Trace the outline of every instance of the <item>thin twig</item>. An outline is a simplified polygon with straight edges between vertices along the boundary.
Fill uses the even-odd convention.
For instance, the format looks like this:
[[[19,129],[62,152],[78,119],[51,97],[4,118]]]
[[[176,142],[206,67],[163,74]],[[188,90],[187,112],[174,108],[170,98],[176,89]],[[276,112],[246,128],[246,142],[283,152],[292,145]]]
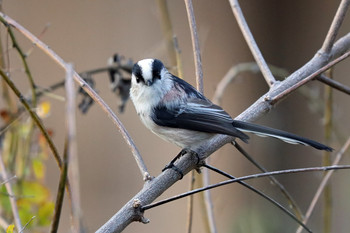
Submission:
[[[51,229],[50,232],[53,233],[57,233],[59,225],[60,218],[61,216],[61,212],[63,204],[64,195],[65,191],[65,187],[67,179],[68,165],[68,149],[67,147],[68,141],[67,137],[66,139],[65,146],[64,150],[62,166],[63,166],[61,170],[58,188],[56,197],[56,201],[55,206],[53,218],[51,225]]]
[[[15,175],[7,179],[0,183],[0,186],[5,184],[6,183],[10,182],[12,180],[17,178],[17,176]]]
[[[212,233],[216,233],[217,231],[217,230],[213,208],[213,203],[211,195],[211,192],[208,190],[203,193],[206,210],[207,217],[210,231]],[[210,183],[210,175],[208,170],[206,169],[202,172],[203,174],[203,186],[208,186]],[[210,163],[210,158],[211,157],[207,158],[206,163],[208,166]]]
[[[310,217],[316,205],[316,204],[320,197],[330,178],[333,175],[334,171],[335,170],[331,170],[330,172],[329,170],[323,178],[313,198],[307,211],[303,220],[303,223],[306,224]],[[344,145],[341,149],[337,154],[336,157],[333,162],[332,166],[334,166],[338,165],[342,157],[346,151],[350,146],[350,137],[349,137]],[[299,227],[296,232],[297,233],[301,233],[302,229]]]
[[[202,94],[203,92],[203,75],[201,57],[200,52],[199,43],[196,25],[194,13],[192,4],[192,0],[185,0],[185,3],[188,17],[191,34],[193,52],[194,56],[195,69],[196,77],[196,84],[197,90],[199,90]]]
[[[333,90],[330,86],[326,86],[324,90],[325,105],[324,108],[324,118],[323,116],[324,124],[324,135],[325,141],[324,139],[325,144],[330,145],[333,128],[332,126],[333,104]],[[323,233],[330,233],[331,229],[332,215],[332,192],[331,185],[329,182],[324,189],[323,214]],[[327,151],[323,151],[323,158],[322,165],[327,166],[331,165],[331,153]],[[326,70],[327,76],[333,79],[333,68]]]
[[[327,171],[331,170],[350,169],[350,165],[337,165],[337,166],[315,167],[302,168],[283,170],[275,171],[264,173],[259,173],[251,175],[243,176],[238,178],[232,179],[225,181],[220,182],[216,184],[210,185],[206,187],[196,189],[176,196],[151,204],[143,206],[140,208],[144,211],[167,203],[173,201],[198,193],[203,191],[208,190],[222,186],[241,181],[258,178],[269,176],[273,176],[285,174],[289,174],[306,172]]]
[[[169,59],[169,65],[170,63],[172,67],[176,65],[176,56],[174,48],[173,31],[168,8],[166,0],[157,0],[156,2],[159,9],[161,19],[160,20],[162,28],[164,39],[165,37],[166,46]]]
[[[10,94],[9,89],[9,88],[3,80],[1,80],[2,92],[2,97],[3,99],[6,103],[11,114],[15,114],[17,111],[17,105],[16,100],[15,100],[13,95]],[[3,48],[2,38],[3,38],[1,34],[2,32],[1,30],[0,32],[0,67],[3,68],[7,67],[5,60],[5,57],[9,58],[8,57],[8,49],[6,54],[4,51]],[[0,11],[2,11],[2,3],[0,3]]]
[[[223,95],[227,87],[237,76],[243,72],[250,71],[248,72],[258,73],[262,71],[260,69],[256,62],[248,62],[246,63],[242,63],[232,66],[222,79],[221,79],[216,88],[214,95],[212,99],[213,103],[218,104],[220,104]],[[288,76],[289,73],[284,69],[271,65],[269,65],[270,71],[271,69],[272,74],[278,77],[284,77]]]
[[[330,52],[340,28],[341,25],[345,17],[345,16],[350,4],[350,0],[342,0],[338,8],[335,16],[330,27],[320,52],[326,53],[326,54]]]
[[[306,83],[310,81],[319,75],[343,60],[350,56],[350,51],[348,51],[341,56],[335,59],[322,67],[321,68],[302,80],[296,84],[285,90],[277,95],[271,100],[271,104],[273,104],[275,103],[289,94]]]
[[[92,99],[102,108],[118,129],[122,135],[127,144],[130,148],[139,168],[143,178],[146,181],[152,179],[148,172],[145,164],[136,146],[131,137],[128,133],[124,126],[119,119],[110,108],[94,90],[78,75],[75,71],[73,76],[76,82],[83,88],[85,92],[89,94]],[[66,64],[63,59],[56,54],[52,49],[41,41],[30,32],[14,20],[9,17],[1,12],[0,13],[0,19],[3,19],[4,22],[10,25],[16,29],[20,32],[31,41],[35,45],[43,51],[65,70],[67,70]]]
[[[19,215],[18,207],[16,201],[16,197],[15,197],[13,192],[11,183],[10,182],[6,182],[5,185],[6,190],[9,195],[10,204],[11,206],[12,212],[17,230],[23,229],[22,228],[22,226],[21,221]],[[0,150],[0,165],[1,175],[3,180],[9,180],[9,178],[7,175],[6,169],[4,164],[1,152]]]
[[[192,0],[184,0],[185,2],[187,13],[190,28],[191,34],[193,52],[194,58],[196,78],[196,87],[199,92],[203,93],[204,91],[202,66],[200,49],[198,36],[195,18],[192,2]],[[217,232],[214,217],[214,215],[212,211],[212,202],[211,197],[209,192],[205,194],[204,195],[203,199],[206,209],[206,211],[207,215],[206,215],[211,233],[213,233]],[[206,177],[207,179],[208,177],[208,173]]]
[[[307,231],[311,232],[309,228],[302,222],[301,223],[301,219],[296,216],[283,206],[273,199],[264,193],[260,191],[252,186],[243,181],[238,181],[238,183],[251,190],[256,193],[260,196],[267,200],[280,209],[284,212],[294,220],[302,227],[306,229]],[[233,176],[216,168],[211,166],[207,164],[204,164],[203,166],[226,177],[231,179],[235,179],[236,177]]]
[[[254,38],[251,32],[245,19],[242,11],[240,6],[238,2],[238,0],[230,0],[231,7],[236,19],[239,26],[248,45],[252,53],[255,60],[260,68],[263,75],[268,85],[271,87],[276,81],[262,55]]]
[[[343,84],[327,77],[326,75],[322,74],[318,76],[317,77],[316,79],[332,87],[333,88],[345,93],[349,95],[350,95],[350,87]]]
[[[270,175],[270,180],[278,187],[283,195],[284,195],[292,209],[294,210],[295,214],[300,221],[302,218],[302,213],[299,207],[296,202],[293,198],[285,188],[275,177],[271,176]],[[241,154],[246,158],[261,171],[264,172],[268,172],[268,171],[254,160],[237,142],[233,142],[235,143],[232,143]]]
[[[10,224],[1,216],[0,217],[0,225],[2,229],[3,227],[3,232],[6,232],[7,229]]]
[[[13,32],[11,27],[6,23],[3,18],[0,17],[0,21],[6,26],[12,42],[13,47],[15,48],[20,56],[21,59],[30,84],[32,95],[32,104],[34,108],[35,108],[37,104],[36,97],[36,90],[35,92],[36,87],[28,64],[26,60],[26,56],[19,45]]]
[[[51,226],[51,233],[56,233],[58,230],[61,213],[64,197],[65,189],[67,178],[69,161],[72,156],[76,156],[76,139],[75,112],[75,100],[73,80],[73,76],[74,72],[72,64],[67,64],[66,77],[66,83],[67,102],[66,109],[66,132],[67,132],[64,151],[63,160],[63,168],[61,171],[58,189],[57,194],[53,219]],[[76,200],[72,200],[73,205]],[[74,208],[72,208],[73,212],[74,214]]]
[[[32,216],[31,218],[23,227],[19,232],[20,233],[22,233],[27,227],[36,217],[37,216]]]
[[[173,39],[174,43],[174,47],[176,58],[177,69],[177,73],[179,78],[183,78],[183,77],[182,60],[180,54],[181,56],[181,50],[179,46],[178,41],[176,36],[174,36]]]
[[[193,201],[194,197],[192,196],[191,195],[188,199],[187,206],[187,218],[186,231],[187,233],[191,233],[192,232],[193,214]],[[189,190],[193,190],[194,189],[195,179],[195,170],[192,170],[190,175],[189,178]]]
[[[72,213],[71,224],[72,232],[83,232],[82,219],[81,205],[80,196],[80,186],[79,188],[80,181],[79,176],[78,153],[77,149],[76,114],[76,94],[73,77],[73,73],[74,69],[72,64],[67,64],[68,70],[66,73],[65,85],[67,102],[66,105],[66,130],[68,143],[67,145],[69,166],[68,171],[68,177],[70,178],[71,194],[71,215]]]

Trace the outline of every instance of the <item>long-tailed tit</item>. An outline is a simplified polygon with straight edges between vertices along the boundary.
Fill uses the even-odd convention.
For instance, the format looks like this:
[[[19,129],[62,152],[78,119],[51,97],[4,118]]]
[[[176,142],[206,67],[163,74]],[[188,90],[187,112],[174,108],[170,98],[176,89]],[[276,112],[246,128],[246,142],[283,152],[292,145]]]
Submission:
[[[321,150],[332,151],[333,149],[318,142],[283,131],[242,121],[234,120],[220,107],[214,104],[188,83],[181,79],[171,74],[159,60],[155,59],[144,59],[135,64],[132,71],[132,86],[130,91],[130,95],[138,114],[145,126],[158,136],[186,150],[196,151],[200,145],[204,141],[209,139],[217,134],[224,134],[239,138],[246,143],[249,138],[244,132],[248,132],[256,134],[260,136],[267,136],[277,138],[289,143],[306,145]]]

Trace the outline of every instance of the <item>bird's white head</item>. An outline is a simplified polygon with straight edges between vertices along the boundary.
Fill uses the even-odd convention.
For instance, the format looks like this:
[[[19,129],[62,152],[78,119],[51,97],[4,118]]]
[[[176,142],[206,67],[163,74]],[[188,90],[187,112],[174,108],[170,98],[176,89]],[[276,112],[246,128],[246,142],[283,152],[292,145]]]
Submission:
[[[171,75],[165,67],[162,62],[156,59],[145,59],[137,62],[134,66],[132,70],[132,85],[130,91],[130,96],[138,112],[139,112],[139,108],[144,108],[151,107],[157,105],[167,92],[171,89],[172,85],[172,81],[169,79],[169,75]]]

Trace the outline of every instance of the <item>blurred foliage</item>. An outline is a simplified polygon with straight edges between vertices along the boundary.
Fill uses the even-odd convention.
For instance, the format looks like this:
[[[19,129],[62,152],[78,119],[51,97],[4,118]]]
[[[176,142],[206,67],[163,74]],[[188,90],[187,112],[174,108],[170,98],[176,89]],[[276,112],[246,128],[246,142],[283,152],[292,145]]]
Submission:
[[[44,182],[46,174],[46,161],[48,157],[49,150],[45,140],[41,134],[35,129],[31,120],[27,117],[23,116],[16,119],[11,119],[10,122],[12,122],[2,133],[1,152],[7,172],[11,176],[15,175],[17,178],[10,181],[16,198],[19,213],[22,224],[29,222],[36,215],[36,220],[30,223],[26,228],[33,229],[36,227],[48,226],[50,224],[54,208],[54,204],[49,189],[45,186]],[[12,211],[9,197],[4,184],[0,188],[1,191],[0,196],[0,215],[9,222],[13,222],[12,215]],[[43,107],[49,109],[49,103],[45,102]]]
[[[10,225],[9,225],[6,231],[6,233],[13,233],[14,227],[16,227],[12,224]]]
[[[1,84],[3,104],[0,108],[1,125],[0,142],[1,157],[7,171],[1,171],[1,175],[6,172],[8,177],[16,178],[10,180],[13,191],[16,201],[21,223],[33,232],[37,232],[45,226],[49,226],[51,222],[54,209],[54,204],[49,189],[45,186],[46,168],[46,160],[48,159],[49,149],[45,139],[35,126],[31,118],[17,102],[5,82],[2,80]],[[10,202],[10,197],[5,185],[0,185],[0,217],[8,223],[14,223],[12,210]],[[40,118],[44,118],[50,116],[51,103],[46,101],[36,104],[29,97],[27,100],[32,103],[32,106]],[[27,56],[22,54],[23,60],[23,66],[29,69],[26,60]],[[14,232],[14,225],[9,225],[5,232]],[[1,68],[5,74],[8,70],[1,59]],[[10,54],[1,54],[1,56],[9,58]],[[32,88],[32,86],[28,86],[28,90],[35,92]],[[35,217],[35,221],[30,221]],[[52,136],[52,132],[48,133]],[[19,231],[23,229],[15,229]]]

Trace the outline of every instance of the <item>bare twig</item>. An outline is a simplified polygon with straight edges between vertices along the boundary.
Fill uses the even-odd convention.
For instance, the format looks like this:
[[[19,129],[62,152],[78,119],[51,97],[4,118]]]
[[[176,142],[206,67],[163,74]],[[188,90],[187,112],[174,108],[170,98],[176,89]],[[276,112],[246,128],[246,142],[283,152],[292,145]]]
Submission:
[[[68,170],[68,165],[71,157],[76,155],[76,139],[75,112],[75,100],[73,80],[73,76],[74,72],[72,64],[67,64],[66,77],[67,102],[66,109],[66,129],[67,133],[63,158],[63,168],[61,171],[58,189],[57,194],[54,214],[53,219],[51,226],[51,233],[56,233],[58,230],[61,213],[65,191],[64,188],[66,185]],[[75,206],[73,202],[77,200],[72,200],[73,205]],[[73,212],[74,214],[74,208],[72,208]]]
[[[89,94],[94,101],[98,103],[102,109],[106,112],[108,116],[117,127],[130,148],[139,168],[144,180],[150,180],[151,178],[148,172],[145,164],[135,144],[130,136],[124,126],[119,119],[113,112],[110,108],[94,90],[78,75],[75,71],[73,76],[76,82],[83,88],[85,92]],[[64,69],[67,70],[66,64],[61,57],[60,57],[48,46],[41,41],[30,32],[19,24],[17,22],[1,12],[0,13],[0,18],[7,24],[15,28],[31,41],[35,45],[39,48],[55,61],[58,64]]]
[[[339,6],[335,16],[331,25],[328,32],[322,47],[320,51],[321,52],[325,53],[329,53],[334,43],[339,30],[342,23],[345,17],[345,16],[350,4],[350,0],[342,0]]]
[[[73,77],[74,70],[72,64],[67,64],[68,69],[66,73],[65,85],[67,102],[66,105],[66,129],[68,160],[69,161],[68,176],[70,178],[71,194],[71,211],[72,216],[71,220],[72,224],[72,232],[83,232],[82,219],[82,215],[80,201],[79,172],[78,157],[76,131],[76,94]]]
[[[251,175],[243,176],[238,178],[232,179],[225,181],[220,182],[216,184],[210,185],[206,187],[196,189],[164,200],[140,207],[143,211],[165,204],[172,201],[176,200],[201,192],[222,186],[234,183],[241,181],[263,177],[280,175],[285,174],[289,174],[307,172],[325,171],[345,169],[350,169],[350,165],[335,165],[337,166],[316,167],[300,168],[275,171],[264,173],[259,173]]]
[[[212,99],[213,103],[218,104],[220,104],[223,95],[227,87],[237,76],[243,72],[250,71],[248,72],[258,73],[261,71],[259,67],[256,62],[249,62],[245,63],[241,63],[231,67],[227,73],[225,75],[220,81],[217,86],[213,97]],[[280,77],[287,77],[289,73],[284,69],[272,65],[268,65],[273,75]]]
[[[202,94],[203,92],[203,75],[201,59],[199,44],[198,36],[197,31],[194,13],[192,4],[192,0],[185,0],[185,3],[188,17],[191,34],[193,52],[194,56],[195,69],[196,75],[196,84],[197,90],[199,90]]]
[[[198,91],[202,93],[204,92],[203,77],[202,65],[201,58],[199,43],[198,35],[196,25],[195,17],[192,2],[192,0],[185,0],[186,9],[190,27],[192,43],[194,58],[196,77],[196,87]],[[204,194],[204,202],[206,209],[206,211],[207,215],[206,215],[211,233],[213,233],[217,232],[214,219],[214,215],[212,211],[212,202],[211,197],[209,192],[208,192]],[[207,173],[205,177],[208,179],[209,175]]]
[[[332,125],[333,105],[333,90],[330,86],[326,86],[324,90],[325,105],[324,108],[324,136],[325,140],[324,140],[327,145],[330,144],[333,129]],[[323,233],[330,233],[331,228],[332,216],[332,192],[331,185],[329,182],[324,189],[323,216]],[[323,151],[323,159],[322,166],[329,166],[331,163],[331,152]],[[333,68],[326,70],[327,76],[333,78]]]
[[[31,89],[32,95],[32,103],[33,107],[36,107],[37,103],[36,98],[36,90],[35,92],[36,87],[30,70],[28,64],[26,60],[26,56],[17,42],[16,37],[15,37],[11,27],[8,26],[7,25],[5,21],[0,16],[0,21],[7,27],[10,38],[11,38],[13,47],[16,49],[22,61],[25,71],[26,75],[27,74]]]
[[[252,34],[245,19],[242,11],[241,10],[238,0],[230,0],[231,7],[232,9],[238,24],[249,47],[252,53],[255,60],[260,68],[263,75],[268,85],[271,87],[276,81],[263,57],[262,53],[260,51]]]
[[[271,176],[270,175],[270,180],[278,187],[283,195],[284,195],[292,209],[294,210],[295,214],[300,221],[302,218],[302,213],[299,207],[293,198],[285,188],[275,177]],[[259,164],[236,142],[231,143],[235,146],[238,151],[262,172],[268,172],[266,169]]]
[[[160,13],[160,17],[161,17],[160,21],[162,26],[163,35],[165,39],[168,55],[171,66],[175,66],[176,64],[176,58],[174,42],[173,37],[173,31],[171,22],[168,8],[166,0],[157,0],[156,2],[158,6]]]
[[[1,216],[0,217],[0,225],[2,229],[3,227],[3,232],[6,232],[7,229],[10,224]]]
[[[179,46],[178,41],[176,36],[173,37],[175,53],[176,57],[177,70],[178,76],[179,78],[183,78],[183,77],[182,60],[180,54],[181,56],[181,51]]]
[[[329,170],[323,178],[315,194],[305,215],[303,222],[304,223],[306,224],[310,217],[313,211],[315,206],[328,182],[331,176],[333,175],[334,171],[335,170],[331,170],[330,172]],[[334,166],[338,165],[343,155],[350,146],[350,137],[349,137],[345,144],[337,154],[336,157],[333,162],[332,166]],[[301,233],[302,229],[299,227],[296,232],[297,233]]]
[[[31,218],[23,227],[19,232],[20,233],[24,232],[24,231],[29,224],[36,218],[36,216],[32,216]]]
[[[6,102],[10,113],[15,114],[17,111],[17,105],[13,95],[10,94],[9,89],[9,88],[6,83],[2,80],[1,79],[2,94],[3,100]],[[5,59],[6,55],[8,59],[8,53],[5,53],[3,49],[2,37],[1,33],[3,32],[1,30],[0,35],[0,67],[5,69],[6,65]],[[2,4],[0,1],[0,11],[2,11]]]
[[[203,193],[204,197],[205,204],[207,217],[210,231],[212,233],[216,233],[217,231],[217,230],[213,208],[213,204],[211,194],[212,193],[208,190]],[[204,186],[208,186],[210,183],[210,175],[208,170],[206,169],[202,172],[203,174],[203,184]],[[211,163],[210,162],[210,157],[206,159],[207,164]]]
[[[191,233],[192,232],[193,214],[193,201],[194,197],[192,196],[191,195],[188,199],[187,208],[187,218],[186,231],[187,233]],[[193,190],[194,189],[195,179],[195,170],[192,170],[190,175],[189,178],[189,190]]]
[[[303,223],[302,224],[301,219],[292,214],[290,211],[273,199],[267,195],[250,185],[243,181],[236,182],[251,190],[256,193],[260,196],[267,200],[280,209],[284,212],[294,220],[302,227],[306,229],[308,231],[310,231],[307,226]],[[231,179],[235,179],[237,178],[233,176],[218,169],[207,164],[204,164],[203,166],[226,177]]]
[[[50,232],[52,233],[56,233],[58,230],[61,213],[63,202],[65,190],[66,181],[67,181],[68,161],[68,150],[67,146],[68,142],[68,139],[66,139],[64,152],[63,157],[62,166],[63,166],[61,170],[58,188],[56,197],[56,201],[55,206],[53,218],[51,225],[51,229]]]
[[[6,183],[10,182],[12,180],[17,178],[17,176],[13,176],[5,180],[0,183],[0,186],[5,184]]]
[[[319,75],[343,60],[350,56],[350,51],[348,51],[341,56],[337,58],[325,65],[321,68],[302,80],[298,83],[292,86],[284,91],[280,93],[271,100],[271,103],[275,103],[278,99],[279,100],[283,98],[292,92],[296,89],[315,78],[315,77]]]
[[[16,201],[16,197],[15,197],[13,192],[11,183],[10,182],[6,182],[5,185],[6,190],[9,195],[10,204],[11,206],[12,212],[17,230],[22,229],[21,219],[20,221],[20,219],[17,205]],[[0,167],[2,179],[6,181],[7,180],[9,180],[4,163],[2,157],[1,150],[0,153]]]
[[[349,95],[350,95],[350,87],[347,86],[341,83],[327,77],[326,75],[322,74],[318,76],[317,75],[317,80],[318,80],[332,87],[333,88],[345,93]]]

